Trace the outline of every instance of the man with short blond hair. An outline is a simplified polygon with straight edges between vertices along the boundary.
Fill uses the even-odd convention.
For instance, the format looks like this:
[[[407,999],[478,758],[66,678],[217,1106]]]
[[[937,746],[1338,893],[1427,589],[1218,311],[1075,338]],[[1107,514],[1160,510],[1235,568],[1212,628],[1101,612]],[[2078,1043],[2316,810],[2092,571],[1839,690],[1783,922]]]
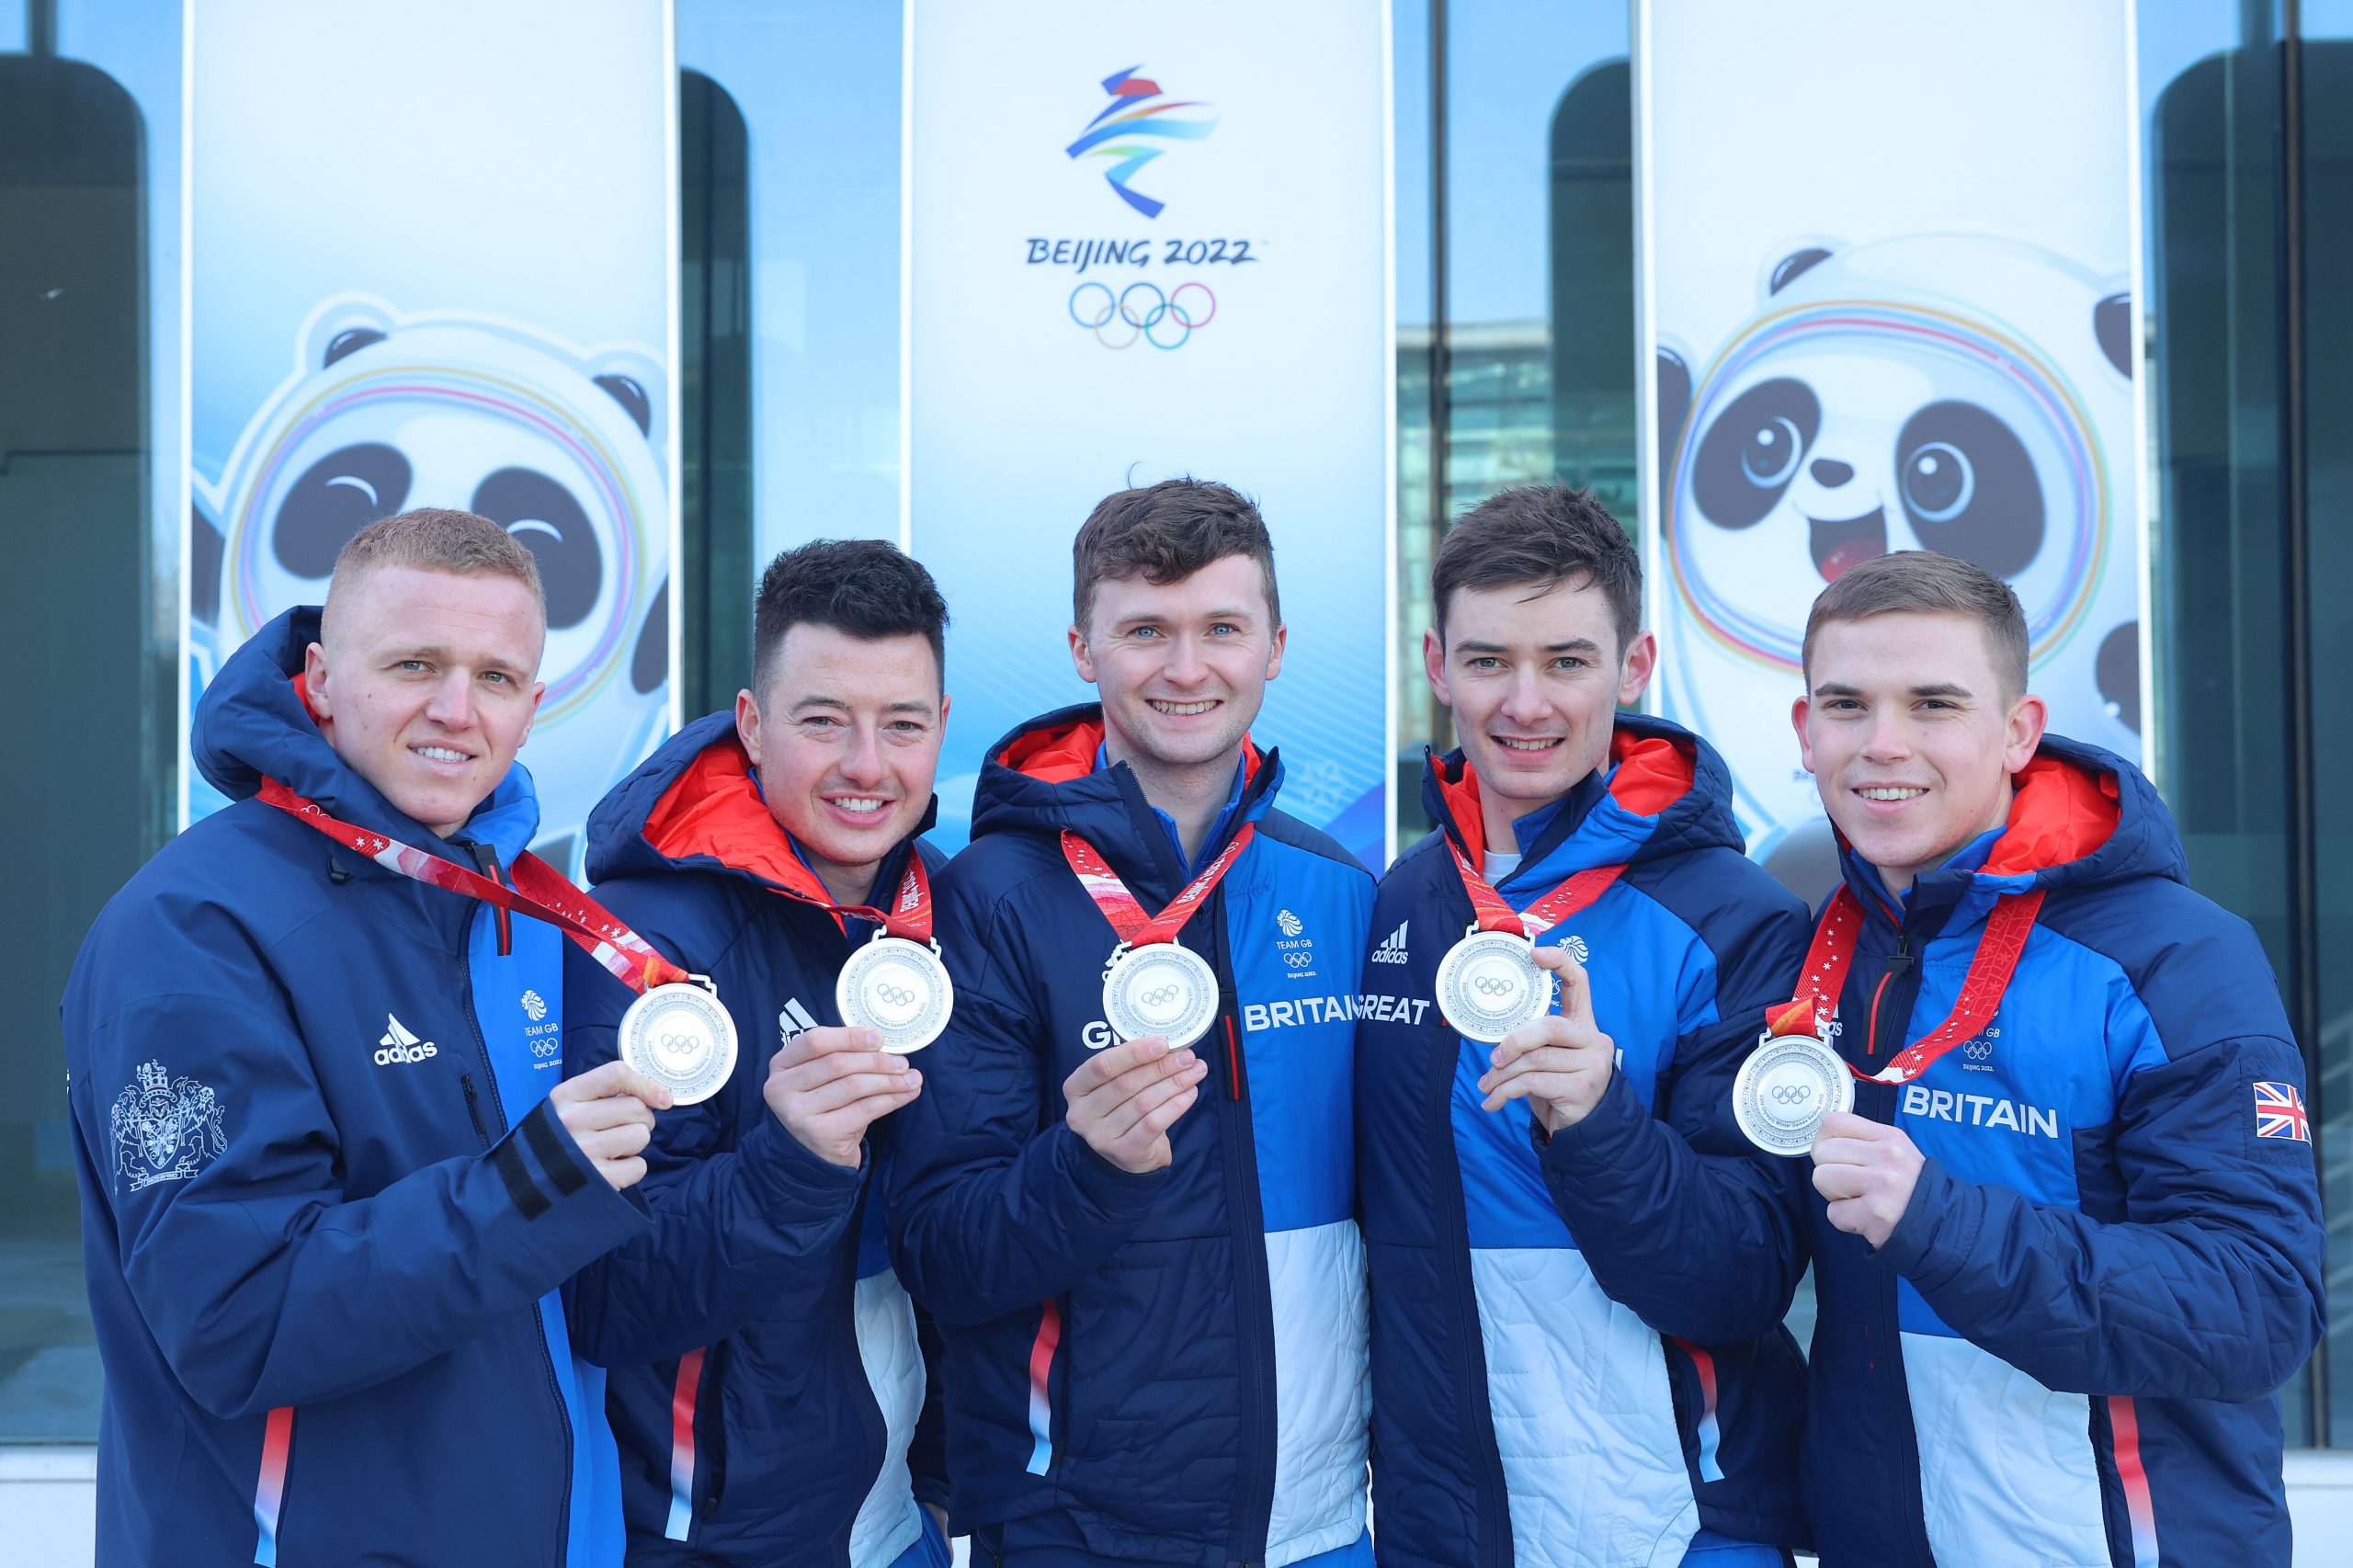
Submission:
[[[431,510],[371,523],[339,555],[328,603],[281,614],[231,656],[200,701],[190,747],[198,767],[234,802],[166,845],[107,906],[85,941],[63,1005],[88,1287],[107,1379],[98,1473],[99,1563],[507,1562],[605,1568],[621,1560],[616,1471],[599,1372],[571,1356],[559,1288],[583,1264],[646,1226],[629,1197],[663,1090],[621,1064],[560,1085],[563,971],[577,951],[551,924],[510,917],[514,867],[538,825],[533,785],[515,761],[538,705],[544,618],[533,557],[494,523],[470,514]]]
[[[2179,835],[2147,778],[2121,757],[2045,733],[2044,702],[2028,690],[2029,633],[2015,594],[1978,566],[1930,552],[1897,552],[1850,569],[1818,597],[1809,619],[1793,725],[1840,843],[1845,883],[1822,913],[1799,992],[1857,1079],[1853,1112],[1828,1116],[1812,1147],[1810,1228],[1818,1302],[1804,1475],[1816,1543],[1826,1564],[2094,1563],[2127,1568],[2289,1560],[2278,1390],[2310,1356],[2322,1330],[2322,1233],[2302,1062],[2262,949],[2247,925],[2188,889]]]

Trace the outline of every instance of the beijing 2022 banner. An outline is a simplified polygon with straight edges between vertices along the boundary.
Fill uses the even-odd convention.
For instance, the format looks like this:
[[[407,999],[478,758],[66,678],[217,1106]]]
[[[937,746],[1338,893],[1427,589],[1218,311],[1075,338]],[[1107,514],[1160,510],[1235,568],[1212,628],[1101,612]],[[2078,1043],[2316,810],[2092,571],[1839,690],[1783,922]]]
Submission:
[[[1022,719],[1093,695],[1071,670],[1070,540],[1096,501],[1110,491],[1184,473],[1229,483],[1258,501],[1274,538],[1289,648],[1254,735],[1280,748],[1287,772],[1283,804],[1377,866],[1384,845],[1386,573],[1392,498],[1386,6],[1363,0],[1203,1],[1179,12],[1053,0],[1010,7],[983,0],[913,0],[909,79],[908,443],[911,549],[939,576],[954,618],[948,664],[956,709],[941,772],[941,840],[961,841],[983,748]]]
[[[1751,852],[1813,892],[1831,877],[1827,830],[1788,722],[1810,603],[1841,572],[1888,551],[1929,549],[1972,560],[2012,584],[2029,619],[2032,690],[2049,699],[2052,729],[2140,757],[2143,469],[2135,416],[2130,7],[2122,4],[2052,6],[2040,0],[1793,0],[1764,6],[1735,0],[1643,1],[1636,18],[1645,354],[1657,420],[1643,474],[1652,619],[1662,639],[1661,711],[1711,736],[1730,761]]]
[[[323,599],[335,552],[365,523],[419,505],[467,508],[494,518],[535,551],[547,596],[546,695],[524,758],[542,803],[540,854],[576,872],[588,809],[670,730],[670,562],[676,539],[671,342],[676,160],[670,6],[631,0],[585,0],[551,11],[436,0],[332,15],[300,0],[194,6],[191,28],[191,482],[184,679],[190,707],[230,652],[286,607]],[[189,768],[184,821],[223,803]]]

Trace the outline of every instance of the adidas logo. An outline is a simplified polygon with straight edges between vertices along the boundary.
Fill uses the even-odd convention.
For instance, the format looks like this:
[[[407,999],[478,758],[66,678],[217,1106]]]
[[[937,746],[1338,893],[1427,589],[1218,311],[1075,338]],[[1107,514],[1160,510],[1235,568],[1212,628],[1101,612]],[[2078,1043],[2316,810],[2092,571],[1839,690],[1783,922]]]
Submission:
[[[381,1066],[421,1062],[438,1054],[435,1043],[421,1040],[393,1016],[388,1013],[388,1029],[380,1040],[380,1048],[374,1053],[374,1062]]]
[[[819,1026],[796,997],[789,1000],[778,1016],[781,1042],[789,1042],[801,1034]]]
[[[1409,920],[1401,923],[1394,932],[1381,941],[1370,955],[1369,962],[1378,964],[1403,964],[1409,961],[1406,945]]]

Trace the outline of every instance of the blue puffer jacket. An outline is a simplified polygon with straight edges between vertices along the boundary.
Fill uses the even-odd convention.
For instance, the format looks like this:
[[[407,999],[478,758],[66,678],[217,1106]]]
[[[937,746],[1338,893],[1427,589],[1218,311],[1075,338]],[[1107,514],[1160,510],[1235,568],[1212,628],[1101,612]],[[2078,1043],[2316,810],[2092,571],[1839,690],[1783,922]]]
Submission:
[[[647,1227],[642,1210],[599,1177],[543,1100],[559,1075],[563,982],[574,946],[554,928],[399,876],[253,797],[267,775],[347,821],[465,864],[506,863],[529,843],[539,814],[527,774],[517,767],[464,827],[479,856],[411,821],[342,762],[311,719],[294,681],[319,625],[314,607],[282,615],[240,648],[203,696],[191,745],[205,776],[235,802],[166,845],[108,905],[85,945],[63,1006],[90,1299],[107,1377],[100,1443],[97,1561],[104,1564],[514,1563],[581,1568],[619,1563],[622,1548],[614,1449],[602,1413],[602,1373],[572,1359],[557,1287],[582,1264]]]
[[[1664,721],[1620,716],[1608,776],[1592,775],[1561,805],[1516,824],[1522,863],[1497,890],[1521,910],[1578,871],[1614,864],[1629,868],[1592,905],[1546,932],[1543,944],[1582,943],[1597,1023],[1619,1049],[1619,1071],[1586,1119],[1542,1142],[1524,1099],[1489,1114],[1477,1086],[1492,1051],[1448,1028],[1432,1001],[1438,961],[1474,919],[1447,835],[1479,867],[1485,846],[1475,778],[1457,754],[1429,766],[1425,803],[1443,827],[1402,857],[1382,881],[1374,912],[1357,1065],[1359,1171],[1373,1303],[1374,1487],[1380,1562],[1415,1568],[1578,1568],[1681,1562],[1697,1532],[1795,1547],[1804,1540],[1794,1460],[1805,1376],[1794,1342],[1779,1324],[1804,1267],[1792,1166],[1756,1154],[1728,1117],[1730,1082],[1761,1031],[1764,1007],[1790,998],[1808,934],[1803,907],[1742,854],[1723,763],[1703,741]]]
[[[1845,871],[1865,917],[1838,1009],[1840,1050],[1867,1074],[1949,1017],[1997,897],[2040,887],[2047,894],[1994,1021],[1906,1086],[1859,1084],[1858,1111],[1904,1130],[1928,1158],[1904,1218],[1877,1255],[1810,1203],[1819,1298],[1805,1484],[1825,1568],[2024,1562],[2128,1568],[2289,1561],[2279,1389],[2311,1353],[2323,1328],[2323,1239],[2301,1060],[2253,931],[2185,886],[2183,851],[2165,809],[2143,774],[2109,753],[2049,736],[2024,775],[2006,826],[1893,900],[1849,852]]]
[[[1245,761],[1246,782],[1223,832],[1255,821],[1257,835],[1180,936],[1221,977],[1221,1016],[1197,1048],[1211,1065],[1197,1105],[1171,1130],[1172,1166],[1131,1176],[1093,1153],[1065,1123],[1062,1084],[1108,1036],[1100,1004],[1102,971],[1119,938],[1065,863],[1056,835],[1066,827],[1088,839],[1150,912],[1163,907],[1186,882],[1176,848],[1125,765],[1097,770],[1100,711],[1089,706],[1037,720],[994,747],[976,792],[973,841],[940,879],[941,932],[958,989],[954,1023],[925,1057],[926,1093],[904,1112],[888,1176],[894,1247],[911,1288],[942,1322],[956,1530],[1051,1515],[1101,1557],[1211,1567],[1295,1562],[1357,1543],[1364,1528],[1366,1356],[1361,1247],[1356,1225],[1349,1100],[1353,1018],[1372,879],[1335,844],[1272,807],[1281,771],[1273,754]]]
[[[712,980],[738,1030],[734,1074],[710,1099],[660,1115],[644,1184],[655,1228],[585,1269],[570,1292],[575,1344],[610,1372],[608,1410],[621,1447],[631,1562],[885,1568],[915,1545],[925,1524],[916,1498],[945,1505],[937,1423],[909,1465],[927,1387],[915,1313],[889,1265],[870,1168],[844,1170],[806,1151],[762,1098],[770,1062],[782,1041],[812,1027],[838,1025],[834,985],[841,963],[873,929],[775,891],[826,895],[762,800],[729,711],[690,724],[611,791],[591,815],[588,866],[600,902],[671,960]],[[576,991],[566,1037],[567,1070],[578,1074],[617,1055],[616,1026],[632,994],[611,983]],[[912,837],[885,860],[876,884],[887,897],[911,853],[932,853]]]

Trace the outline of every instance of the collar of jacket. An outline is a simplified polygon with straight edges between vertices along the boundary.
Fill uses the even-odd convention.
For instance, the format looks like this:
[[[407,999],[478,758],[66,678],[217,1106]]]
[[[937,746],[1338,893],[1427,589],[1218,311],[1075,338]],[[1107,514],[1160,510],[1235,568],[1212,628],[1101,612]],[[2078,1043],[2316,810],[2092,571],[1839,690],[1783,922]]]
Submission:
[[[624,874],[670,874],[681,871],[722,872],[830,903],[832,899],[763,800],[729,710],[697,720],[668,741],[602,800],[590,816],[588,871],[592,883]],[[937,820],[937,800],[934,796],[912,833],[892,847],[878,869],[875,887],[886,900],[921,836]]]
[[[1874,925],[1885,929],[1899,924],[1919,935],[1958,934],[1982,922],[2001,895],[2034,890],[2075,891],[2150,876],[2187,882],[2186,858],[2169,812],[2140,769],[2099,748],[2048,733],[2017,780],[2006,827],[1979,865],[1948,864],[1916,877],[1903,908],[1891,910],[1842,833],[1837,837],[1843,878]]]
[[[1131,767],[1123,762],[1097,771],[1092,765],[1104,736],[1100,705],[1087,704],[1057,710],[1018,726],[989,749],[975,792],[972,838],[1007,831],[1055,836],[1065,828],[1088,840],[1147,908],[1156,909],[1181,890],[1188,879]],[[1263,819],[1279,790],[1282,772],[1279,750],[1262,753],[1245,736],[1243,794],[1217,844],[1205,847],[1204,858],[1247,824]]]

